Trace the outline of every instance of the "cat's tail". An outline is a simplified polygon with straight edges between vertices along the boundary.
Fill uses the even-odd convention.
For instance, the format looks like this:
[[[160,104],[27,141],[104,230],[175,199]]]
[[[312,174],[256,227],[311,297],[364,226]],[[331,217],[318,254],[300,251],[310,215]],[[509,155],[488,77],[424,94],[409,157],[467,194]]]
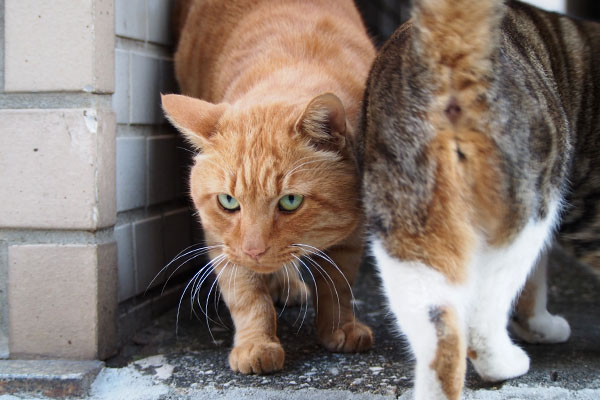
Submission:
[[[456,69],[469,70],[473,73],[489,71],[491,56],[498,47],[500,38],[500,24],[505,11],[504,0],[414,0],[412,14],[415,31],[414,40],[415,48],[427,62]]]

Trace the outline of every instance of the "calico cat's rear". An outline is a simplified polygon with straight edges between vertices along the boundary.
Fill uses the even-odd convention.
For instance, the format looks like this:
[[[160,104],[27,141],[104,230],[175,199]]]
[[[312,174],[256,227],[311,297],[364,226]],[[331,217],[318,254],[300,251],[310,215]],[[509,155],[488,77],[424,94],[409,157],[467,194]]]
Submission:
[[[600,210],[598,206],[600,159],[598,141],[600,137],[600,25],[574,20],[513,1],[489,0],[414,0],[413,20],[400,28],[384,46],[371,71],[364,99],[359,154],[363,176],[363,197],[375,255],[389,303],[416,356],[416,399],[458,399],[462,390],[467,356],[483,379],[500,380],[524,374],[530,366],[527,355],[511,342],[506,330],[511,305],[557,227],[559,240],[582,260],[599,265]],[[570,335],[566,321],[545,313],[536,320],[533,315],[524,315],[514,323],[524,338],[533,341],[563,341]],[[545,279],[543,272],[533,276],[541,283]],[[543,285],[531,285],[543,294]]]

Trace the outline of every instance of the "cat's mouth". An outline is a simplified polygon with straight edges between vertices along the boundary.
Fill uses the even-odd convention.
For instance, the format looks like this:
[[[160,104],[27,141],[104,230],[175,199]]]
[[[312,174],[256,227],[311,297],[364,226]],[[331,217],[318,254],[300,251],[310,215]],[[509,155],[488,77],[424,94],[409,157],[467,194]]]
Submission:
[[[285,255],[281,255],[277,257],[261,258],[255,259],[248,257],[240,257],[230,256],[228,257],[235,265],[242,266],[257,273],[264,274],[270,274],[275,272],[294,262],[294,257],[289,254]]]
[[[281,250],[274,255],[266,255],[262,257],[253,258],[237,254],[233,254],[229,251],[225,251],[227,259],[236,265],[241,266],[261,274],[270,274],[278,271],[292,264],[299,265],[304,264],[303,257],[323,257],[325,254],[320,250],[312,246],[304,244],[292,244]]]

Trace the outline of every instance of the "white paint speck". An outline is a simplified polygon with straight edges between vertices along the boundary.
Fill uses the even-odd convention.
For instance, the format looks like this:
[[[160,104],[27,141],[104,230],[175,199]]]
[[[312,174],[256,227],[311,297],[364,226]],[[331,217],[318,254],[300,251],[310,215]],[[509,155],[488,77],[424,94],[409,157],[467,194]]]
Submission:
[[[370,367],[369,370],[375,375],[379,375],[379,374],[383,369],[383,367]]]
[[[160,380],[165,380],[171,377],[174,369],[174,366],[167,364],[165,364],[155,370],[155,377]]]
[[[90,400],[112,400],[117,399],[140,400],[158,400],[161,396],[166,395],[169,391],[168,386],[160,383],[153,382],[152,376],[148,375],[144,375],[137,371],[131,366],[126,368],[104,368],[100,373],[92,386]]]
[[[166,359],[165,359],[164,355],[156,355],[135,361],[134,364],[138,366],[143,369],[145,369],[151,367],[159,367],[166,363]]]
[[[86,126],[91,133],[97,133],[98,125],[97,114],[95,109],[88,109],[84,111],[84,118]]]

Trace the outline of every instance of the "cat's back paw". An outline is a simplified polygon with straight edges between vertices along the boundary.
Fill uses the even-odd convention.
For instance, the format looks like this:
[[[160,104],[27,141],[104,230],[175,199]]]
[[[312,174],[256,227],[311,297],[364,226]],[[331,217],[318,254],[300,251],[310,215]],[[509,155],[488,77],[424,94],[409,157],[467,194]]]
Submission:
[[[349,322],[336,329],[326,328],[320,333],[320,341],[327,350],[334,352],[362,352],[371,348],[373,343],[373,335],[371,329],[366,325],[357,321]]]
[[[535,344],[542,343],[546,344],[551,343],[561,343],[565,342],[569,339],[571,332],[569,323],[562,317],[546,312],[523,321],[517,318],[512,319],[510,325],[511,331],[522,340],[526,342]]]
[[[236,372],[240,372],[244,374],[266,374],[281,370],[284,364],[285,353],[280,343],[276,342],[264,342],[259,341],[255,342],[249,342],[235,346],[229,356],[229,363],[232,370]]]
[[[470,350],[469,357],[475,369],[482,379],[492,382],[502,381],[523,375],[529,370],[530,360],[527,354],[519,347],[511,343],[508,345],[486,351],[476,351]]]

